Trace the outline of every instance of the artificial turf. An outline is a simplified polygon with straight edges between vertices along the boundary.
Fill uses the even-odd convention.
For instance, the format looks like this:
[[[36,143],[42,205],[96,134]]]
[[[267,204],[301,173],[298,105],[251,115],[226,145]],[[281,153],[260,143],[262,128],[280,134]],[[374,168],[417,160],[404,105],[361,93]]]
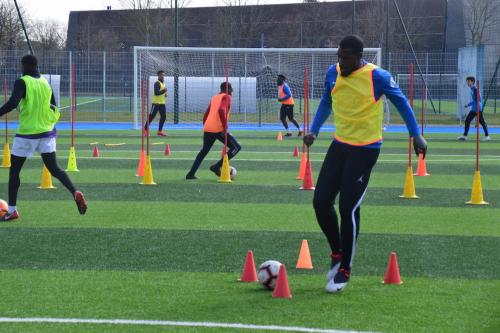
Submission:
[[[200,180],[188,181],[183,179],[201,145],[200,132],[170,131],[168,138],[151,138],[152,145],[153,171],[157,186],[141,186],[135,174],[141,141],[136,131],[77,132],[76,147],[79,172],[69,175],[88,198],[89,208],[86,216],[79,216],[68,192],[55,180],[56,190],[38,190],[41,166],[39,157],[28,161],[23,170],[18,205],[22,219],[0,225],[0,317],[105,318],[222,322],[388,332],[500,332],[500,174],[500,143],[493,141],[481,145],[482,157],[481,169],[485,198],[491,204],[486,207],[470,207],[463,203],[469,199],[474,169],[474,142],[455,142],[453,135],[429,135],[428,177],[415,177],[418,200],[400,200],[407,163],[407,137],[402,134],[388,134],[375,170],[362,208],[361,232],[351,282],[342,295],[329,295],[324,292],[324,274],[328,267],[328,246],[315,221],[312,205],[312,192],[299,191],[296,178],[299,161],[291,156],[294,147],[301,141],[295,137],[278,143],[273,132],[235,132],[244,150],[232,163],[239,171],[233,184],[219,184],[207,168],[220,154],[221,145],[216,145],[198,173]],[[248,249],[253,249],[257,264],[270,258],[286,263],[293,296],[291,300],[274,299],[256,284],[237,283],[245,255]],[[0,323],[0,332],[242,332],[247,330],[214,328],[126,326],[83,324],[52,324]],[[391,251],[397,252],[404,285],[386,286],[381,283]],[[314,265],[313,271],[299,271],[294,268],[302,238],[308,239]],[[316,178],[330,140],[330,134],[323,133],[312,148],[313,171]],[[61,132],[58,141],[58,154],[61,165],[66,165],[69,145],[68,132]],[[0,197],[6,198],[8,170],[1,170]],[[91,158],[91,142],[99,142],[101,158]],[[163,156],[165,143],[171,144],[172,156]],[[121,143],[125,146],[105,147],[103,143]]]

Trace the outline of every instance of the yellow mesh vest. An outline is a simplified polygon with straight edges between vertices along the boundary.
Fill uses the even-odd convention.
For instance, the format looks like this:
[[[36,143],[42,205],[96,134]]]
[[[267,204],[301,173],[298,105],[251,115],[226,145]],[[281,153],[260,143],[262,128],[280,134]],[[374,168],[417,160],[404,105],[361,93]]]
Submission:
[[[338,76],[334,88],[331,93],[332,99],[332,107],[336,129],[335,138],[339,141],[358,146],[366,145],[380,141],[382,137],[383,105],[381,97],[378,101],[375,100],[372,73],[378,66],[368,63],[345,78],[340,75],[340,69],[337,63],[337,68]]]
[[[24,81],[26,88],[26,95],[19,104],[19,127],[17,133],[24,135],[38,134],[52,131],[60,116],[60,112],[56,106],[54,111],[50,107],[50,103],[52,94],[52,90],[46,79],[42,77],[38,78],[34,78],[30,76],[26,75],[20,78]]]
[[[166,102],[166,92],[160,95],[155,95],[153,91],[153,95],[152,102],[154,104],[165,104]],[[160,91],[164,89],[165,89],[165,84],[158,80],[157,82],[159,82],[160,86]]]

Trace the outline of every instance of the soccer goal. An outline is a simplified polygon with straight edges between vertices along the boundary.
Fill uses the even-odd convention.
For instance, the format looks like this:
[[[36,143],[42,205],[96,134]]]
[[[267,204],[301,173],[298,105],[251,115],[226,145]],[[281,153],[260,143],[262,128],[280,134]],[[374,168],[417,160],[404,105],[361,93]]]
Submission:
[[[219,91],[220,84],[226,80],[226,67],[228,72],[228,79],[233,88],[231,122],[259,126],[266,124],[275,124],[279,122],[279,103],[277,99],[277,90],[276,79],[278,74],[285,74],[295,100],[295,116],[300,119],[303,108],[302,101],[303,95],[304,69],[307,67],[311,106],[310,110],[314,113],[322,95],[324,82],[324,76],[328,68],[337,62],[337,48],[306,49],[192,48],[150,47],[135,46],[134,51],[134,118],[136,129],[141,124],[141,83],[146,82],[149,86],[149,96],[153,94],[153,87],[158,70],[165,70],[165,83],[168,95],[166,104],[167,112],[167,122],[177,124],[200,124],[211,97]],[[380,65],[381,61],[381,48],[365,48],[364,57],[367,61]]]

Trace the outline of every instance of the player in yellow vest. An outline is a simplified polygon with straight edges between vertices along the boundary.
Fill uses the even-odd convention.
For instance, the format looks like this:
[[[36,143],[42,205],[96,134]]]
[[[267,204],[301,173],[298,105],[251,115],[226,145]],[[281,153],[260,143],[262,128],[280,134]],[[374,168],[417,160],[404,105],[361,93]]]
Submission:
[[[329,243],[331,250],[331,265],[327,277],[326,292],[337,293],[343,290],[349,281],[360,223],[360,206],[366,191],[371,172],[378,158],[382,142],[383,94],[395,105],[405,122],[413,142],[416,153],[427,153],[427,143],[420,133],[412,110],[406,98],[388,72],[362,59],[363,51],[363,41],[357,36],[352,35],[344,38],[340,43],[338,53],[339,63],[330,67],[326,74],[324,92],[309,134],[304,137],[304,143],[309,146],[314,142],[322,125],[333,111],[336,130],[334,139],[327,153],[318,177],[313,203],[318,222]],[[340,229],[334,205],[337,195],[339,195],[339,209],[341,220]]]
[[[224,144],[226,132],[227,134],[228,158],[231,159],[241,150],[241,146],[237,141],[228,131],[228,125],[231,102],[232,88],[229,82],[226,90],[226,81],[220,85],[220,93],[212,97],[203,119],[203,129],[204,133],[203,140],[203,145],[186,177],[187,180],[199,179],[195,174],[197,170],[217,139]],[[221,159],[209,168],[219,177],[223,160]]]
[[[289,86],[286,82],[286,78],[283,74],[279,74],[277,78],[278,92],[278,100],[281,104],[280,113],[280,119],[283,125],[287,132],[284,136],[293,136],[289,129],[286,119],[288,118],[297,128],[298,132],[298,136],[302,136],[302,132],[298,123],[294,118],[294,113],[293,115],[294,107],[294,101],[291,90]]]
[[[40,153],[43,161],[52,176],[56,177],[71,193],[76,203],[80,214],[85,214],[87,205],[82,192],[77,191],[66,173],[58,165],[56,159],[56,131],[55,127],[60,115],[52,90],[47,80],[40,75],[37,64],[37,59],[32,55],[26,55],[21,60],[23,76],[15,82],[11,98],[0,109],[0,117],[19,106],[19,126],[12,146],[8,190],[9,194],[8,211],[0,220],[1,221],[10,221],[20,218],[16,207],[18,190],[20,185],[20,172],[26,159],[36,151]]]
[[[158,79],[154,85],[151,110],[149,116],[147,123],[145,126],[146,131],[148,130],[149,126],[156,116],[159,111],[160,115],[160,118],[157,136],[167,136],[167,134],[163,132],[163,127],[166,120],[166,105],[167,90],[164,84],[165,71],[157,71]]]

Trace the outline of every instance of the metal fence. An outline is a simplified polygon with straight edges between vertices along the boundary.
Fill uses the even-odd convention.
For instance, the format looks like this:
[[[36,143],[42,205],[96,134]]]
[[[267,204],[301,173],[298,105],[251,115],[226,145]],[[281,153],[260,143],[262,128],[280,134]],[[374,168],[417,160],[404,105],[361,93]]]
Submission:
[[[134,121],[133,98],[134,67],[133,52],[93,52],[47,51],[38,53],[40,71],[44,74],[60,75],[61,79],[59,107],[61,107],[62,121],[70,121],[70,69],[73,63],[75,69],[76,113],[77,121],[84,122],[113,123],[128,123],[132,125]],[[426,120],[430,124],[456,124],[458,120],[456,114],[457,81],[452,78],[457,72],[457,53],[417,53],[418,62],[430,89],[422,93],[418,69],[412,55],[408,53],[388,53],[387,55],[382,52],[383,64],[399,82],[405,94],[409,95],[409,63],[415,63],[414,107],[418,116],[421,109],[420,100],[423,93]],[[485,61],[483,91],[489,97],[485,110],[492,124],[500,123],[500,115],[497,119],[497,112],[500,105],[500,72],[494,82],[491,81],[497,60],[490,57]],[[6,81],[9,96],[14,82],[21,74],[20,59],[26,51],[0,51],[0,81]],[[322,82],[321,72],[318,68],[318,75],[313,91],[320,95]],[[390,122],[401,122],[399,116],[393,116]],[[269,118],[278,124],[278,116]],[[16,120],[16,113],[12,112],[10,118]],[[392,106],[391,113],[397,113]],[[249,118],[248,123],[255,122]]]

